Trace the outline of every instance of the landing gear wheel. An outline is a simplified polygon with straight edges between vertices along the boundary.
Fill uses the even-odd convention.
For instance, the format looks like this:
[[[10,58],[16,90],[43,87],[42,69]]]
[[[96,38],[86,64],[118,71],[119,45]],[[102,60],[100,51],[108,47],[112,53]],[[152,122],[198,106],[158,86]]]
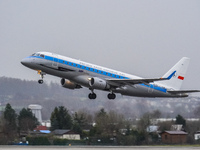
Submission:
[[[39,84],[43,84],[44,80],[43,82],[44,75],[47,73],[40,71],[42,70],[38,70],[38,74],[40,75],[41,79],[39,80],[38,81]]]
[[[108,99],[115,99],[116,97],[117,96],[113,93],[110,93],[107,95]]]
[[[43,80],[41,79],[39,80],[38,81],[39,84],[43,84]]]
[[[91,93],[88,95],[89,99],[96,99],[96,97],[97,97],[95,93]]]

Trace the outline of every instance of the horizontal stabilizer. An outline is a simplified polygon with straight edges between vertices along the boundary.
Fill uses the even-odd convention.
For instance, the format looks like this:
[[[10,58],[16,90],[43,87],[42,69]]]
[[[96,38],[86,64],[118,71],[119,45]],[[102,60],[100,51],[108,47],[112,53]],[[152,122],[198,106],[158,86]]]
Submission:
[[[181,90],[177,91],[166,91],[172,94],[176,94],[187,93],[200,92],[200,90]]]

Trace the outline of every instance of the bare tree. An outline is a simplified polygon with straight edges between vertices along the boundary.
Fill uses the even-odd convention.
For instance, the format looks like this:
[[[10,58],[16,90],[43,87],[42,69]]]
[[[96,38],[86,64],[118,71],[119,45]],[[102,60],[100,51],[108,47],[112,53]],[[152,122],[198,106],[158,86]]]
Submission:
[[[171,126],[175,123],[172,121],[167,121],[163,122],[159,122],[158,124],[160,132],[161,131],[163,131],[170,130]]]
[[[194,111],[194,115],[199,118],[200,118],[200,106],[198,106]]]

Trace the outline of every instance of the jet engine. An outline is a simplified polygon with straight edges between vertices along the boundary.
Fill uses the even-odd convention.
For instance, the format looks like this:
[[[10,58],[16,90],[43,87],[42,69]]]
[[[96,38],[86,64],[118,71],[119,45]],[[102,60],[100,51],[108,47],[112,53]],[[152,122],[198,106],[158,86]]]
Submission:
[[[90,79],[89,84],[91,88],[96,89],[106,90],[110,88],[110,85],[108,84],[107,83],[105,80],[95,77],[94,77]]]
[[[76,84],[73,82],[72,82],[69,80],[62,78],[61,80],[61,84],[64,88],[73,89],[77,89],[82,88],[80,85]]]

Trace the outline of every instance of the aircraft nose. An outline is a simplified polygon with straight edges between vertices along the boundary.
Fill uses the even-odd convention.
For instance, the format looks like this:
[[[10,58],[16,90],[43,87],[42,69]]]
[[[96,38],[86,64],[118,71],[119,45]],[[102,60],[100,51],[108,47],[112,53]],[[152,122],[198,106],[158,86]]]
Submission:
[[[21,64],[25,65],[23,66],[28,66],[31,62],[28,58],[25,58],[21,60]]]

